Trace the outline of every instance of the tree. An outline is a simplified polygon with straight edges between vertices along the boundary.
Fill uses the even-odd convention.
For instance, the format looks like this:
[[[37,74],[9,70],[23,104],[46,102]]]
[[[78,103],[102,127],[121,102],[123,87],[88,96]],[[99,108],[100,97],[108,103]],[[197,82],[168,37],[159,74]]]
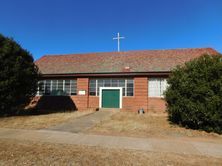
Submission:
[[[167,110],[169,114],[169,120],[180,125],[194,129],[201,129],[207,131],[213,131],[218,133],[222,133],[222,55],[205,55],[187,63],[183,66],[177,67],[172,73],[168,80],[169,86],[165,93],[165,97],[167,104]]]
[[[32,55],[13,40],[13,39],[5,37],[0,34],[0,114],[11,114],[16,112],[27,104],[36,93],[38,77],[38,67],[32,62],[34,61]]]

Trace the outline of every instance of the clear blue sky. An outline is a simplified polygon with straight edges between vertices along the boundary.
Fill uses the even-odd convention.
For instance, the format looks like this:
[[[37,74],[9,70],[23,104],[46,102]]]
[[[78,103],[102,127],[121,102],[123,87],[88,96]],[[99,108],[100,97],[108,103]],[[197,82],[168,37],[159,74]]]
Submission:
[[[0,0],[1,9],[0,12],[0,33],[7,36],[12,37],[24,47],[32,53],[35,59],[37,59],[45,54],[100,52],[115,51],[117,48],[117,43],[111,39],[119,32],[126,37],[121,44],[121,50],[160,49],[181,48],[212,47],[221,52],[222,52],[222,0],[108,0],[29,0]]]

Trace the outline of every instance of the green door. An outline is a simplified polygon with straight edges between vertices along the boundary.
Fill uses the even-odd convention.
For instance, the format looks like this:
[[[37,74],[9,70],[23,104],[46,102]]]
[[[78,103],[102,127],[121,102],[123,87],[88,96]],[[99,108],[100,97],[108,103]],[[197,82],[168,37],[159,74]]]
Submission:
[[[102,107],[105,108],[120,108],[120,90],[116,89],[103,89],[102,92]]]

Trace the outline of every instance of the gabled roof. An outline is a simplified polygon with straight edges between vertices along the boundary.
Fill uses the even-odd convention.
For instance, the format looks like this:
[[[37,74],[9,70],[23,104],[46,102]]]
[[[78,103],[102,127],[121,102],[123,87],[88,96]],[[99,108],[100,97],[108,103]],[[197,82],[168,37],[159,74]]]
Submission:
[[[141,72],[168,72],[178,65],[182,65],[186,62],[198,57],[204,54],[217,54],[218,52],[211,48],[197,48],[193,49],[183,49],[161,50],[154,50],[134,51],[114,52],[96,53],[78,54],[56,55],[46,55],[42,57],[35,62],[39,68],[42,74],[48,74],[46,75],[55,74],[68,74],[99,73],[115,73],[130,72],[134,73]]]

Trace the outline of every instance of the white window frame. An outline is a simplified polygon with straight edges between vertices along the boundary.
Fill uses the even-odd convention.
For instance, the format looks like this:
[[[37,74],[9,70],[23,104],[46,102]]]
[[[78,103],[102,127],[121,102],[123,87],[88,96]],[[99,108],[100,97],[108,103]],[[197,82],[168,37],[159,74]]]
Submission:
[[[123,96],[122,94],[122,97],[134,97],[135,95],[135,83],[134,78],[116,78],[119,79],[123,79],[124,81],[124,85],[125,91],[124,89],[125,95]],[[128,79],[132,79],[133,81],[133,96],[127,96],[127,81]],[[96,83],[96,89],[95,94],[97,95],[90,95],[89,93],[89,97],[90,96],[94,97],[92,96],[98,97],[101,95],[98,95],[98,80],[101,79],[101,78],[91,78],[97,81],[96,82],[95,85]],[[114,78],[102,78],[103,79],[101,80],[106,79],[111,79],[111,80]],[[109,88],[114,88],[112,87],[111,87]],[[104,87],[104,84],[103,85]],[[100,93],[100,90],[99,91]]]
[[[55,79],[51,80],[50,78],[49,82],[50,80],[50,94],[52,92],[52,81],[54,80],[56,80],[56,85],[56,90],[58,90],[58,84],[59,80],[58,82],[59,79],[56,79],[58,80]],[[46,80],[38,80],[43,82],[43,94],[45,94],[45,92]],[[75,79],[66,79],[70,81],[70,91],[69,89],[70,92],[68,96],[75,96],[78,94],[74,95],[71,95],[71,80],[73,80],[78,81]],[[62,80],[62,85],[63,87],[62,88],[64,92],[65,90],[65,80]],[[36,96],[42,96],[44,95],[40,95],[39,92],[39,88],[38,86]],[[51,94],[47,96],[52,96],[54,95],[51,95]],[[77,85],[76,87],[76,92],[77,90]]]
[[[157,98],[163,98],[164,97],[163,93],[164,93],[162,85],[162,81],[163,82],[168,78],[162,77],[150,77],[152,78],[148,78],[148,97]],[[160,95],[154,96],[155,95],[150,95],[150,87],[149,89],[150,84],[150,80],[154,79],[152,80],[157,79],[157,81],[159,85],[159,89],[158,90]],[[168,86],[167,81],[165,87],[166,89]]]
[[[99,90],[99,95],[100,93],[99,98],[99,108],[102,108],[102,90],[108,90],[106,89],[113,90],[119,90],[120,96],[120,102],[119,100],[120,106],[120,110],[122,107],[122,97],[123,99],[122,92],[122,87],[100,87]]]

